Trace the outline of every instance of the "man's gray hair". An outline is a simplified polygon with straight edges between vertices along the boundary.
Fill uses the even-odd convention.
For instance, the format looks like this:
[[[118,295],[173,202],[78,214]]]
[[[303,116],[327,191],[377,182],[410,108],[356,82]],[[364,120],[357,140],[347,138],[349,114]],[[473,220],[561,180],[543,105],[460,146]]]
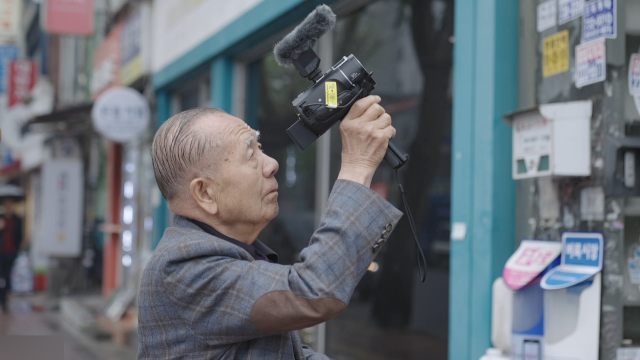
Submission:
[[[166,121],[157,131],[154,138],[151,151],[152,155],[152,162],[155,176],[159,189],[168,202],[179,193],[180,185],[185,181],[185,177],[190,175],[194,166],[198,163],[204,154],[214,145],[213,140],[206,133],[196,130],[195,125],[199,119],[206,115],[212,115],[227,114],[223,110],[215,108],[194,108],[175,115]]]

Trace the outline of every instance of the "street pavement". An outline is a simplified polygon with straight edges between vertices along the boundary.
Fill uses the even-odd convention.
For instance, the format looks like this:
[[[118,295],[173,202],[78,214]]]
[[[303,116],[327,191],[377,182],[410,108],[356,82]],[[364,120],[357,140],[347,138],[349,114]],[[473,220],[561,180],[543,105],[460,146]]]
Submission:
[[[0,314],[0,336],[45,335],[54,335],[63,336],[64,342],[65,360],[123,360],[136,359],[137,352],[134,348],[116,345],[107,338],[97,339],[65,323],[56,311],[36,311],[32,305],[32,298],[28,296],[13,296],[10,300],[10,310],[8,314]],[[3,356],[0,350],[0,359]]]

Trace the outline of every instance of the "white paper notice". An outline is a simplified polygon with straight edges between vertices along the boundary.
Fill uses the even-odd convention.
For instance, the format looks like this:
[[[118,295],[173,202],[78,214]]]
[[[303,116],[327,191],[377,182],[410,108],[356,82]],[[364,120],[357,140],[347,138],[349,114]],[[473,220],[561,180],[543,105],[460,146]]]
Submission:
[[[640,54],[632,54],[630,59],[628,79],[629,85],[629,91],[631,95],[640,96]]]
[[[576,54],[575,58],[576,66],[576,75],[575,84],[577,88],[580,88],[587,85],[603,81],[606,79],[606,58],[605,39],[601,39],[576,46]]]
[[[556,0],[549,0],[537,6],[537,31],[541,32],[552,27],[556,25],[557,11],[557,7]]]

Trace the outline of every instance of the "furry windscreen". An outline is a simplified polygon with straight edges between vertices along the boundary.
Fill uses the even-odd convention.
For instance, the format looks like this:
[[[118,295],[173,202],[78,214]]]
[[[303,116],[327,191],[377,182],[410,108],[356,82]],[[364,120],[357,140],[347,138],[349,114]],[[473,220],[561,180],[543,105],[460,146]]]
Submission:
[[[292,32],[287,35],[278,43],[274,46],[274,53],[277,63],[282,66],[290,66],[293,60],[298,58],[301,53],[313,47],[319,38],[327,31],[333,28],[336,23],[336,16],[332,11],[328,5],[320,5],[306,17],[304,21],[297,26]]]

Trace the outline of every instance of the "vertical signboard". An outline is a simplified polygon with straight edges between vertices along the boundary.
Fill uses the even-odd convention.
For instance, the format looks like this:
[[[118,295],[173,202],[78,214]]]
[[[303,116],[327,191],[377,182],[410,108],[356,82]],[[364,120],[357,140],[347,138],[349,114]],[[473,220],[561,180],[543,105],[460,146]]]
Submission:
[[[8,101],[8,107],[11,107],[23,101],[29,97],[35,85],[37,78],[37,64],[31,60],[17,60],[12,62],[11,63],[9,69],[9,84],[8,88],[9,92]]]
[[[45,253],[54,256],[75,257],[80,255],[81,248],[83,213],[82,209],[83,203],[83,173],[81,160],[51,160],[42,165],[42,217],[43,229],[40,249]]]
[[[127,19],[123,26],[121,40],[121,66],[120,85],[129,86],[142,76],[150,72],[150,12],[150,7],[146,4],[141,4],[139,8]]]
[[[44,26],[47,32],[57,34],[80,35],[89,35],[93,34],[94,28],[94,5],[93,0],[45,0],[45,13]]]
[[[0,36],[5,37],[18,37],[20,28],[19,27],[21,9],[21,0],[0,0]]]
[[[95,100],[102,92],[114,86],[118,86],[120,83],[121,45],[120,45],[123,26],[119,24],[112,29],[108,35],[96,50],[94,54],[94,59],[92,73],[91,86],[90,86],[92,98]]]
[[[0,93],[5,93],[6,89],[7,82],[6,75],[8,72],[9,66],[12,61],[18,58],[19,54],[19,50],[17,46],[13,45],[1,45],[0,48]]]

